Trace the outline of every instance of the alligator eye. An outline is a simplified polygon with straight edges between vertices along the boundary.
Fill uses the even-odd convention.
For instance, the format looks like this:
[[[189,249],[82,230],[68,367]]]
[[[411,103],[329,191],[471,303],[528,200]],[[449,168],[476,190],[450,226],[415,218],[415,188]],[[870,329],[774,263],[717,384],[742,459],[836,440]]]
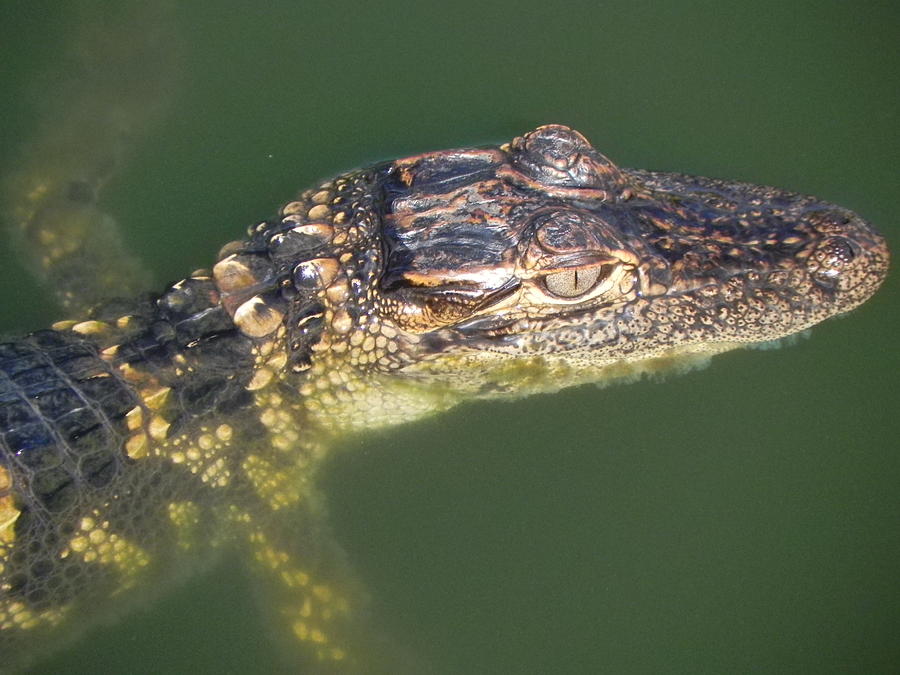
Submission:
[[[570,298],[580,296],[592,290],[600,279],[608,277],[611,270],[609,265],[599,265],[594,267],[582,268],[570,268],[548,274],[544,278],[544,284],[549,292],[557,297]]]

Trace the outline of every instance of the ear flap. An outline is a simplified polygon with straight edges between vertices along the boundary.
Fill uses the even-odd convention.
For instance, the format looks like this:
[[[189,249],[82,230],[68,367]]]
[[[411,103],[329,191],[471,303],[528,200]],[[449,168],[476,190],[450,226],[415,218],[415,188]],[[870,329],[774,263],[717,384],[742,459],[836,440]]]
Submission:
[[[390,294],[388,308],[396,322],[404,328],[414,332],[423,332],[464,322],[473,317],[479,312],[503,299],[518,289],[521,282],[513,278],[497,289],[484,289],[473,285],[449,284],[442,286],[426,286],[409,283],[401,288],[397,288],[397,283]]]

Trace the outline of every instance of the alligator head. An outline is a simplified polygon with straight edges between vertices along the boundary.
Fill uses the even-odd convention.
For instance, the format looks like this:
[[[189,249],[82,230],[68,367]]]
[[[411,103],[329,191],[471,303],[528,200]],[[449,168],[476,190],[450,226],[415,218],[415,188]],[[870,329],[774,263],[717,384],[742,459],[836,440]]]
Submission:
[[[281,326],[288,336],[287,363],[304,395],[333,414],[338,401],[351,397],[353,413],[342,417],[366,424],[396,421],[470,397],[529,393],[648,372],[673,363],[684,363],[740,346],[777,340],[856,307],[875,292],[887,272],[889,256],[884,239],[855,213],[812,197],[744,183],[617,167],[577,132],[560,125],[543,126],[502,146],[420,154],[344,175],[307,192],[283,209],[279,218],[252,229],[250,242],[226,251],[215,272],[239,328],[260,337]],[[360,404],[346,389],[375,392]],[[425,390],[428,403],[413,403]]]

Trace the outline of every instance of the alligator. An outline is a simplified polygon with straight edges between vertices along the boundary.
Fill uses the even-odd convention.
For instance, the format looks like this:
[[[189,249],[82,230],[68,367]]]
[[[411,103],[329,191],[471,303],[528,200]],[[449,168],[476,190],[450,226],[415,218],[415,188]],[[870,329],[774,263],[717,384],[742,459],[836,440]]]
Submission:
[[[608,383],[703,360],[727,350],[779,340],[855,308],[873,294],[887,274],[889,255],[884,239],[855,213],[817,198],[745,183],[617,167],[582,135],[562,125],[544,125],[503,145],[430,152],[351,171],[303,192],[219,252],[216,262],[157,293],[101,303],[75,318],[0,345],[0,650],[8,667],[104,607],[162,583],[219,549],[240,542],[276,587],[284,629],[323,670],[352,671],[370,658],[353,622],[355,591],[347,586],[338,551],[323,555],[317,532],[315,469],[335,440],[346,433],[410,422],[470,400],[515,397],[588,383]],[[73,184],[66,194],[74,205],[90,198]],[[26,218],[39,230],[43,222],[36,207]]]

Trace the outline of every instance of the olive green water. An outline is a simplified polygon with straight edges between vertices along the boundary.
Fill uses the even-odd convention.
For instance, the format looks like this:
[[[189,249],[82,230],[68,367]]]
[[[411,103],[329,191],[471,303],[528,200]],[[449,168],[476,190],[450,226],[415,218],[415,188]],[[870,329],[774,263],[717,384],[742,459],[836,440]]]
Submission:
[[[323,477],[337,535],[373,594],[376,613],[401,643],[444,673],[890,673],[900,672],[900,361],[897,346],[900,277],[895,270],[877,297],[847,318],[818,327],[808,341],[775,351],[733,353],[684,376],[600,390],[590,387],[508,404],[472,405],[425,422],[347,441]],[[541,123],[560,122],[579,128],[604,153],[624,165],[740,179],[809,192],[856,210],[878,225],[900,251],[897,198],[900,161],[900,57],[896,3],[782,2],[626,2],[536,3],[267,3],[249,11],[243,2],[185,3],[175,14],[186,47],[179,88],[173,87],[171,111],[104,194],[104,201],[162,282],[209,264],[218,247],[314,180],[372,161],[432,149],[506,140]],[[270,673],[278,667],[250,586],[227,561],[158,602],[93,633],[34,672],[58,674]],[[53,67],[70,22],[55,2],[0,3],[0,164],[32,129],[33,79]],[[33,330],[56,317],[6,250],[0,272],[0,332]],[[46,91],[46,105],[67,105]]]

